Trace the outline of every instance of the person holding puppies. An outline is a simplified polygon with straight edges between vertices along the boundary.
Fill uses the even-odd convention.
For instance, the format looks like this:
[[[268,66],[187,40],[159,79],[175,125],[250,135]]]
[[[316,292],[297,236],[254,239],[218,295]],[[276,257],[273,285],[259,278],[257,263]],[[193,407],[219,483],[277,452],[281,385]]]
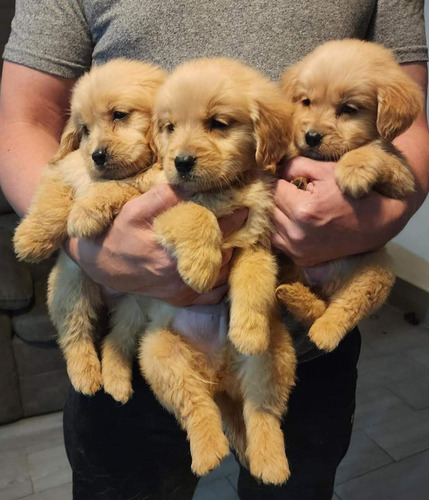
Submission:
[[[55,152],[65,121],[73,82],[94,63],[100,63],[116,57],[129,57],[156,63],[169,70],[185,59],[218,55],[241,59],[277,80],[286,67],[296,62],[320,43],[333,38],[358,38],[378,41],[393,49],[404,70],[426,90],[426,52],[422,1],[399,0],[400,17],[386,0],[332,3],[307,0],[297,5],[288,1],[268,5],[260,0],[252,0],[239,7],[223,0],[200,3],[170,1],[147,4],[130,0],[123,2],[89,2],[85,0],[46,2],[19,0],[11,37],[5,52],[0,113],[0,178],[2,189],[18,213],[25,214],[44,165]],[[189,447],[174,418],[163,410],[136,371],[134,375],[134,397],[121,407],[101,391],[90,399],[71,391],[65,410],[65,433],[67,450],[74,472],[74,498],[78,500],[104,498],[115,500],[138,498],[191,498],[198,480],[190,471]],[[277,230],[272,243],[299,265],[307,267],[380,247],[401,230],[423,201],[429,189],[429,144],[426,120],[423,112],[406,133],[395,139],[395,144],[406,156],[416,180],[416,192],[402,200],[392,200],[374,192],[361,200],[350,200],[341,193],[334,178],[334,163],[296,157],[283,169],[276,191],[276,207],[273,218]],[[241,469],[238,488],[239,498],[331,499],[336,468],[349,445],[360,337],[356,330],[346,337],[334,352],[322,356],[302,332],[296,332],[296,346],[300,361],[297,388],[292,395],[284,427],[292,476],[281,488],[259,485],[245,468]],[[224,252],[222,269],[216,286],[204,295],[198,295],[179,280],[174,261],[153,241],[152,219],[184,198],[182,194],[163,184],[127,204],[102,239],[68,241],[68,252],[93,280],[115,290],[140,293],[178,305],[192,305],[180,320],[196,328],[203,322],[209,329],[218,330],[207,318],[206,305],[218,303],[226,292],[225,281],[232,252]],[[225,237],[235,231],[245,222],[246,212],[240,212],[220,222]],[[309,178],[313,188],[301,192],[287,181],[300,176]]]

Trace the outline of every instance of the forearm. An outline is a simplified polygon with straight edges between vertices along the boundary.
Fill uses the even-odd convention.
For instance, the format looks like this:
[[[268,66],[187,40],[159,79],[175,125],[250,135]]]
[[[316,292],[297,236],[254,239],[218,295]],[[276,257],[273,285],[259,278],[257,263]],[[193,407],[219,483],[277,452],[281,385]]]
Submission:
[[[409,205],[410,217],[414,214],[423,202],[429,191],[429,133],[427,125],[426,111],[427,101],[427,88],[428,82],[427,67],[426,63],[413,63],[401,65],[404,71],[418,83],[422,87],[423,103],[423,111],[408,130],[394,140],[394,144],[404,153],[415,176],[416,182],[416,190],[414,194],[409,197]]]
[[[416,190],[414,194],[410,196],[410,216],[417,211],[429,192],[429,136],[424,116],[422,116],[414,123],[410,129],[395,140],[394,144],[404,153],[413,172],[416,180]]]
[[[0,182],[3,191],[17,212],[22,215],[27,210],[33,193],[38,183],[42,169],[57,149],[62,131],[66,121],[70,95],[74,80],[44,73],[21,65],[5,61],[3,67],[0,98]]]
[[[20,123],[4,125],[0,121],[0,142],[3,146],[0,150],[0,184],[5,195],[17,213],[22,215],[27,211],[35,189],[38,184],[42,170],[58,148],[58,140],[53,133],[38,126],[31,124]]]

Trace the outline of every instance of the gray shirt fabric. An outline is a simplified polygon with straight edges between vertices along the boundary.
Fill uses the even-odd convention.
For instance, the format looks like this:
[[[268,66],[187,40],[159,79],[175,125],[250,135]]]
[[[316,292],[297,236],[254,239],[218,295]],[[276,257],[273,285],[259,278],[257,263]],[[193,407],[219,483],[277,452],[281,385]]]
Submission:
[[[226,56],[240,59],[262,71],[269,77],[277,79],[285,67],[295,62],[325,40],[354,37],[377,41],[394,50],[400,62],[427,61],[427,54],[423,13],[423,0],[294,0],[248,0],[239,2],[232,0],[37,0],[16,0],[16,17],[12,24],[12,32],[4,53],[5,59],[65,77],[78,77],[91,66],[92,62],[101,63],[118,56],[141,59],[156,63],[169,70],[184,60],[205,56]]]
[[[399,62],[427,61],[427,53],[423,12],[423,0],[294,0],[248,0],[240,2],[229,0],[17,0],[11,35],[3,56],[7,60],[60,76],[77,78],[94,63],[99,64],[116,57],[125,57],[145,60],[156,63],[168,70],[185,60],[206,56],[224,56],[240,59],[260,70],[273,79],[277,79],[286,66],[294,63],[319,44],[327,40],[353,37],[377,41],[394,50]],[[291,322],[291,318],[285,318],[293,334],[300,362],[319,355],[303,330]]]

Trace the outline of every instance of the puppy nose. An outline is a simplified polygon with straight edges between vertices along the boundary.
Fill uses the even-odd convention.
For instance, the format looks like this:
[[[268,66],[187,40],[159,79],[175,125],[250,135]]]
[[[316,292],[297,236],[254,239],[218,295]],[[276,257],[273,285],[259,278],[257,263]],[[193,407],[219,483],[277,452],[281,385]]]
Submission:
[[[311,130],[305,133],[305,140],[307,144],[311,147],[313,147],[319,145],[322,141],[323,136],[318,132],[313,130]]]
[[[183,174],[185,173],[189,173],[192,169],[195,163],[195,157],[190,155],[185,155],[187,156],[176,156],[174,160],[175,165],[176,169],[178,172]]]
[[[94,151],[92,154],[92,158],[94,162],[97,166],[103,166],[105,163],[107,155],[106,150],[107,149],[101,149]]]

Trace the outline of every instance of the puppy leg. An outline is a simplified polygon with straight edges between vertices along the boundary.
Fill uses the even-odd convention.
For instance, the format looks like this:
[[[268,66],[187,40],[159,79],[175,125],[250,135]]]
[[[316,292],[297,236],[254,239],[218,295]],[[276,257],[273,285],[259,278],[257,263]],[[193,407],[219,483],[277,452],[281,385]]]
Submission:
[[[138,336],[143,332],[147,319],[142,310],[137,303],[134,296],[130,295],[126,295],[118,304],[115,309],[112,316],[112,328],[110,333],[105,337],[102,347],[102,374],[104,391],[112,396],[115,400],[124,404],[128,401],[132,394],[132,361],[136,351]]]
[[[213,213],[201,206],[191,202],[185,202],[171,208],[156,218],[154,222],[154,229],[158,236],[159,243],[172,253],[178,262],[178,269],[181,276],[186,283],[197,292],[202,293],[211,289],[216,282],[220,271],[222,258],[221,250],[222,236],[217,220]]]
[[[69,216],[67,225],[68,235],[72,237],[85,238],[95,237],[104,232],[127,201],[140,195],[138,190],[124,182],[112,181],[92,183],[84,194],[76,199]]]
[[[139,355],[140,366],[144,375],[158,399],[167,409],[175,414],[182,427],[187,433],[190,444],[192,459],[192,471],[198,475],[204,475],[217,466],[229,451],[228,441],[222,430],[222,422],[220,412],[213,398],[213,374],[206,370],[207,361],[203,355],[190,347],[180,336],[167,329],[163,329],[146,333],[142,338]]]
[[[319,349],[330,351],[334,350],[347,333],[357,326],[358,322],[373,312],[383,304],[387,298],[393,285],[395,278],[394,274],[389,268],[378,263],[371,264],[358,268],[354,274],[333,294],[326,310],[314,323],[309,331],[309,336]]]
[[[299,282],[281,285],[276,289],[276,296],[288,309],[294,317],[297,320],[305,326],[311,326],[325,311],[327,306],[326,303],[315,294],[305,285]]]
[[[253,475],[268,484],[282,484],[288,479],[290,472],[285,450],[284,436],[281,427],[281,419],[286,410],[290,393],[295,384],[296,360],[295,353],[290,335],[279,321],[275,319],[272,323],[272,336],[269,348],[263,354],[246,358],[244,362],[242,381],[244,397],[244,415],[248,445],[246,454],[248,458],[250,471]]]
[[[86,277],[80,269],[65,253],[61,252],[58,262],[51,272],[48,282],[48,307],[51,318],[59,333],[59,344],[66,359],[67,369],[72,385],[78,391],[91,396],[100,388],[102,381],[100,363],[95,345],[94,332],[94,326],[97,316],[97,310],[101,303],[100,291],[98,286]]]
[[[269,319],[275,299],[276,274],[277,270],[275,259],[268,250],[262,247],[252,247],[247,249],[238,249],[234,258],[229,278],[231,303],[229,337],[232,342],[239,352],[248,355],[261,353],[268,347],[269,339]]]
[[[67,236],[67,220],[73,200],[73,193],[71,187],[62,180],[60,176],[48,167],[41,180],[28,214],[23,219],[15,231],[14,240],[15,250],[19,259],[31,262],[38,262],[49,257],[61,244]]]
[[[335,172],[336,180],[341,190],[346,194],[354,198],[360,198],[374,189],[387,196],[394,198],[402,198],[414,190],[414,178],[403,157],[392,145],[386,145],[380,141],[375,141],[369,145],[358,148],[347,153],[339,160]]]

